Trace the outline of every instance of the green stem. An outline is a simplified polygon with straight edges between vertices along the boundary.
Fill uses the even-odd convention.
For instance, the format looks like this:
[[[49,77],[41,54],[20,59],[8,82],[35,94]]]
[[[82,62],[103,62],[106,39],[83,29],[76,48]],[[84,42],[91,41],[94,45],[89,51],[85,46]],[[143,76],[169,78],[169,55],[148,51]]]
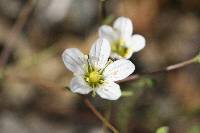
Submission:
[[[113,133],[119,133],[119,132],[106,118],[102,116],[100,112],[98,112],[91,102],[86,98],[84,98],[84,101],[85,103],[96,116],[103,122],[105,126],[109,128],[109,129],[113,131]]]
[[[106,107],[105,116],[105,117],[109,122],[110,120],[112,108],[112,103],[110,102],[109,101]],[[106,133],[107,133],[107,129],[104,125],[103,127],[103,131]]]
[[[100,22],[102,23],[106,17],[106,0],[99,0],[100,4],[100,8],[99,6],[100,10]]]

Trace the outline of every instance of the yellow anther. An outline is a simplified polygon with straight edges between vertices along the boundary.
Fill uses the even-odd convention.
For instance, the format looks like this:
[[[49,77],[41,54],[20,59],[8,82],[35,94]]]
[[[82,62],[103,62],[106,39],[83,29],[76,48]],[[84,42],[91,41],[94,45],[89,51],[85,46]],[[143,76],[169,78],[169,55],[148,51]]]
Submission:
[[[88,84],[89,85],[93,88],[97,87],[99,84],[103,84],[104,81],[103,76],[101,72],[96,70],[93,70],[93,71],[86,73],[84,80],[85,78],[85,80]]]
[[[115,42],[111,45],[111,49],[113,53],[114,52],[118,54],[123,57],[126,57],[129,53],[131,50],[125,46],[125,41],[123,39],[119,39],[119,40]]]

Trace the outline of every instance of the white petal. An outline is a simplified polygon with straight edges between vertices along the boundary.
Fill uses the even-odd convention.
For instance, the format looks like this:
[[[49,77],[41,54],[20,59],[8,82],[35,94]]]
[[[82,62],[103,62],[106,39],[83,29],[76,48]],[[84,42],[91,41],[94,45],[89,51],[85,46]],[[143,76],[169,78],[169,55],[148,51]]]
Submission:
[[[82,74],[84,73],[84,69],[83,68],[85,63],[84,54],[79,50],[75,48],[68,48],[70,49],[66,49],[63,53],[62,55],[63,61],[66,67],[71,71],[75,73]]]
[[[136,34],[134,35],[129,39],[127,41],[127,46],[133,50],[134,52],[138,52],[139,51],[145,47],[145,42],[146,42],[144,37],[142,35]]]
[[[98,95],[104,99],[112,100],[116,100],[121,96],[121,92],[120,87],[119,85],[113,82],[110,82],[106,83],[97,89],[97,91],[96,91]]]
[[[131,36],[133,31],[133,25],[130,19],[125,17],[119,17],[114,23],[113,27],[118,31],[121,33],[121,37],[124,37]]]
[[[117,35],[113,29],[111,29],[113,28],[107,25],[104,25],[100,27],[99,30],[99,35],[101,38],[105,38],[106,39],[111,43],[116,40],[117,40]]]
[[[118,60],[114,62],[106,67],[104,73],[103,73],[105,77],[106,80],[112,81],[116,81],[121,80],[127,77],[132,73],[133,73],[135,69],[135,65],[130,61],[125,59],[122,59]]]
[[[90,51],[89,56],[90,61],[94,67],[99,69],[104,67],[107,62],[110,55],[110,52],[111,50],[109,42],[105,39],[101,38],[99,38],[93,45]]]
[[[92,90],[89,86],[89,84],[88,86],[82,77],[75,77],[71,80],[70,87],[71,91],[75,93],[86,94],[87,94]]]

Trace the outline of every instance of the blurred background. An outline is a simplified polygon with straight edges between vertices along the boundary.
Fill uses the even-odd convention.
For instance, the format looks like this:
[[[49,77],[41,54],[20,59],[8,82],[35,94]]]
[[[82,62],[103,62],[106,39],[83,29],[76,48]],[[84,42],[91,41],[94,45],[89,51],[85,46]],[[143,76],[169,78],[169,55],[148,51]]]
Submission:
[[[92,44],[98,36],[98,28],[102,23],[111,24],[119,16],[125,16],[132,19],[134,26],[134,33],[145,35],[146,41],[146,47],[141,51],[133,55],[131,60],[136,66],[136,73],[155,70],[183,61],[190,59],[198,53],[200,49],[200,0],[106,0],[102,18],[101,16],[101,3],[97,0],[0,0],[0,98],[0,133],[94,133],[111,132],[103,126],[102,122],[98,119],[84,103],[81,97],[68,91],[61,89],[69,84],[73,74],[67,70],[62,62],[61,55],[66,48],[75,47],[80,49],[86,53],[88,52]],[[123,97],[116,101],[109,101],[103,100],[98,97],[94,98],[87,96],[90,100],[100,112],[110,119],[110,122],[122,133],[154,133],[156,129],[162,126],[168,126],[171,133],[200,133],[200,68],[198,64],[194,64],[178,70],[167,73],[143,77],[139,80],[127,83],[121,85],[121,89],[130,91],[134,94],[128,97]]]

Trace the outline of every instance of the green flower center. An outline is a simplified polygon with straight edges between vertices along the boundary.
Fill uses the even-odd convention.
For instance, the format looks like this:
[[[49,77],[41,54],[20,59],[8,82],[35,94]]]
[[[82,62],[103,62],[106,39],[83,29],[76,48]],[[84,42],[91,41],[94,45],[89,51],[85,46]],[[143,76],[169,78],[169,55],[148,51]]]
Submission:
[[[84,67],[86,67],[85,72],[84,79],[87,84],[92,88],[92,96],[94,97],[96,94],[96,87],[97,87],[104,83],[105,82],[104,79],[103,73],[105,69],[109,64],[113,62],[113,61],[109,59],[104,68],[100,69],[97,69],[91,65],[89,60],[87,56],[87,65]]]
[[[96,70],[92,70],[94,71],[88,71],[90,72],[86,73],[85,77],[85,81],[93,88],[94,88],[103,83],[104,82],[103,75],[101,74],[102,73]]]
[[[123,39],[119,39],[119,40],[113,43],[112,42],[111,48],[112,52],[116,53],[121,56],[124,57],[125,57],[129,54],[130,50],[130,49],[125,46],[125,41]]]

